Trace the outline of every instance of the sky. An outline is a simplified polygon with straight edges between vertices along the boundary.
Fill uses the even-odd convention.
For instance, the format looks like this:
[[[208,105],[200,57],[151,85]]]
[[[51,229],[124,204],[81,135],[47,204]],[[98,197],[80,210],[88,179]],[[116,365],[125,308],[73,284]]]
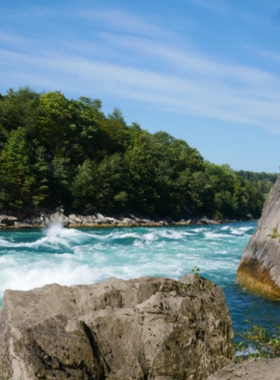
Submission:
[[[235,170],[264,171],[278,173],[280,163],[280,1],[276,0],[162,0],[47,0],[10,0],[0,2],[0,93],[4,95],[10,87],[16,90],[27,85],[37,92],[60,91],[68,98],[76,99],[82,96],[101,99],[103,112],[107,115],[116,107],[120,109],[128,125],[135,122],[151,133],[165,131],[177,138],[185,140],[192,147],[197,149],[205,159],[216,164],[228,164]]]

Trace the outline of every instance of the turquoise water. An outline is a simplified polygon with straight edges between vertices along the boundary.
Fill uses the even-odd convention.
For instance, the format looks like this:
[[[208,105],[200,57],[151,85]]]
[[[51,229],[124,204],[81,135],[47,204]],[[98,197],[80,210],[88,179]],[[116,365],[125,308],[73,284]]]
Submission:
[[[200,268],[200,274],[222,286],[225,293],[227,302],[233,321],[233,325],[236,332],[240,331],[245,328],[244,320],[248,319],[254,323],[268,327],[272,324],[279,324],[280,303],[268,301],[247,292],[235,283],[236,272],[242,253],[250,238],[256,226],[255,222],[220,225],[184,226],[177,227],[74,229],[66,229],[57,224],[43,230],[0,230],[0,306],[5,289],[18,289],[25,290],[55,282],[63,285],[84,284],[103,281],[112,276],[124,279],[128,279],[143,276],[166,276],[171,278],[178,279],[188,273],[196,266]]]

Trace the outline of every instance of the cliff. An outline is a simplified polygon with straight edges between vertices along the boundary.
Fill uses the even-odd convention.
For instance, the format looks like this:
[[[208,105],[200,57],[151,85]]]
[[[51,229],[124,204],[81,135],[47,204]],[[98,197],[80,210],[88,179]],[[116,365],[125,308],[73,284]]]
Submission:
[[[264,206],[263,212],[257,228],[243,254],[237,273],[237,282],[249,290],[256,292],[270,298],[276,299],[280,299],[280,177],[271,190],[268,198]]]
[[[143,278],[125,281],[112,278],[101,284],[66,287],[54,284],[30,291],[6,291],[0,316],[0,380],[68,379],[72,380],[107,379],[169,380],[174,379],[203,379],[229,363],[233,356],[231,321],[221,288],[207,280],[191,274],[178,281],[162,278]]]

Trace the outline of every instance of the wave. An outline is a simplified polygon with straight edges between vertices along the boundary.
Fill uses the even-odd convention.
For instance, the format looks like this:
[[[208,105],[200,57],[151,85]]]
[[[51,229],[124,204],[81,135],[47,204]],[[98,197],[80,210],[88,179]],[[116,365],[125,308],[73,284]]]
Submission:
[[[0,299],[5,288],[18,289],[29,289],[49,283],[56,282],[65,285],[101,281],[112,276],[123,278],[130,278],[149,275],[154,276],[166,276],[174,278],[178,278],[189,272],[196,266],[200,267],[202,273],[207,273],[220,279],[235,275],[235,269],[243,250],[237,247],[245,245],[244,239],[249,237],[251,226],[199,226],[142,228],[78,229],[63,228],[60,223],[54,223],[44,230],[0,232]],[[233,235],[232,230],[243,231],[244,235]]]
[[[230,238],[233,236],[230,234],[225,234],[217,232],[206,231],[204,234],[205,238],[207,239],[216,240],[222,238]]]

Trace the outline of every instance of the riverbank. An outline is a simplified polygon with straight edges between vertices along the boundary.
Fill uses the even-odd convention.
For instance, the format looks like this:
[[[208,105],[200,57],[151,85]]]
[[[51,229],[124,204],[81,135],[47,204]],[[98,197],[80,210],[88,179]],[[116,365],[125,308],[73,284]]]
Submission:
[[[71,213],[73,214],[66,215],[61,207],[53,212],[41,212],[35,215],[29,216],[0,214],[0,229],[21,228],[43,228],[55,222],[60,223],[62,226],[72,228],[79,228],[83,227],[94,228],[123,227],[139,227],[144,226],[148,227],[155,226],[176,226],[214,224],[222,224],[232,222],[238,222],[242,220],[228,220],[230,219],[217,220],[211,219],[205,216],[201,217],[185,218],[175,220],[170,217],[161,218],[157,217],[146,217],[136,216],[130,213],[123,215],[106,216],[100,213],[96,212],[90,215],[82,215]]]

